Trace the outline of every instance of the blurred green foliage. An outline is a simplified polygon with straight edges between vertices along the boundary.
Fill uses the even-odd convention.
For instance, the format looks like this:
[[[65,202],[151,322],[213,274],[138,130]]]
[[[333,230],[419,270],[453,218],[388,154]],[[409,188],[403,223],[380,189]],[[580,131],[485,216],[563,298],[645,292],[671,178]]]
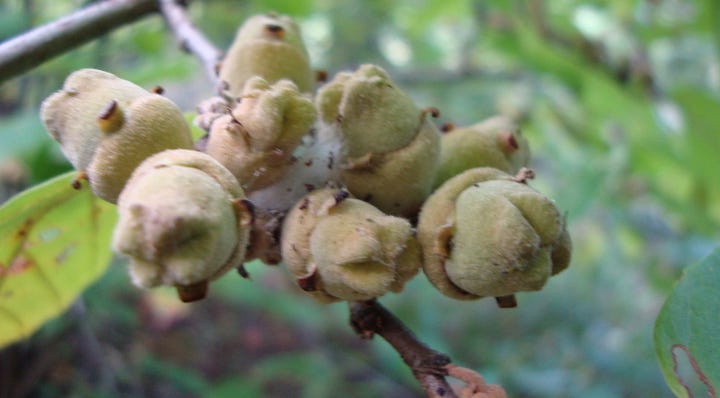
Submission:
[[[552,280],[542,292],[520,295],[517,310],[499,310],[491,300],[466,303],[445,299],[419,275],[402,293],[381,300],[432,347],[446,352],[459,364],[479,370],[490,381],[502,384],[512,396],[537,397],[582,396],[586,397],[671,396],[654,357],[652,323],[683,267],[706,255],[717,245],[720,222],[720,181],[715,172],[720,146],[720,9],[716,0],[505,1],[497,0],[312,1],[191,1],[192,20],[220,47],[228,46],[241,19],[269,9],[294,16],[301,24],[315,66],[333,72],[368,62],[381,64],[422,106],[433,105],[442,111],[440,122],[468,124],[500,112],[520,119],[532,148],[537,179],[531,184],[554,198],[567,215],[575,246],[572,268]],[[214,285],[209,300],[178,309],[167,305],[161,295],[134,290],[118,264],[83,296],[87,306],[79,317],[72,312],[49,324],[32,338],[1,353],[18,371],[11,387],[0,378],[0,396],[19,390],[38,396],[62,396],[70,391],[93,396],[287,396],[290,390],[300,396],[413,396],[420,393],[406,367],[384,342],[363,343],[348,329],[344,305],[320,306],[301,296],[286,280],[283,270],[251,264],[251,283],[230,274]],[[0,171],[3,199],[18,190],[18,180],[32,185],[68,168],[36,119],[38,102],[60,87],[67,73],[84,66],[104,69],[149,88],[159,83],[186,111],[213,93],[194,58],[179,51],[156,15],[117,31],[0,86]],[[69,12],[84,2],[15,1],[0,2],[0,39]],[[40,371],[44,382],[27,387],[22,381]],[[88,355],[102,355],[102,366],[87,369]],[[61,341],[68,342],[66,350],[53,350]]]

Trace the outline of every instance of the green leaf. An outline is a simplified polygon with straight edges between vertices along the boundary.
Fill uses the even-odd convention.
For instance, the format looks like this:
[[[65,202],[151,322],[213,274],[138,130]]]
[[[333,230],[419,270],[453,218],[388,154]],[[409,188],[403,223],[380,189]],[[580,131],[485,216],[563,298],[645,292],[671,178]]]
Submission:
[[[0,312],[0,347],[28,336],[46,321],[64,311],[80,292],[103,273],[111,257],[109,243],[116,216],[115,207],[95,197],[85,184],[80,190],[75,190],[70,186],[76,172],[69,172],[19,194],[0,207]]]
[[[720,249],[716,249],[712,254],[698,263],[687,268],[682,278],[676,285],[660,312],[655,325],[654,336],[656,352],[663,375],[674,394],[679,397],[712,396],[720,389],[720,323],[717,318],[720,311]]]

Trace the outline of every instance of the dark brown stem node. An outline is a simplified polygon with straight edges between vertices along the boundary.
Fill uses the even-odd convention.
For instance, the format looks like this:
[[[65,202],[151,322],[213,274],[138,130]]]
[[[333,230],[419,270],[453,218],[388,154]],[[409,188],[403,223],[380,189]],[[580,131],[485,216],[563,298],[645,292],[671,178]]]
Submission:
[[[440,131],[443,133],[447,133],[455,129],[456,127],[454,123],[450,122],[446,122],[440,127]]]
[[[317,274],[314,270],[306,276],[297,279],[298,286],[304,291],[309,292],[318,291],[318,283]]]
[[[240,276],[245,279],[250,279],[250,275],[247,270],[244,266],[244,264],[242,264],[237,267],[237,271]]]
[[[425,119],[425,118],[428,114],[434,118],[438,118],[440,116],[440,112],[438,108],[434,107],[426,107],[422,109],[421,108],[420,117],[421,121]]]
[[[78,171],[76,176],[71,182],[72,189],[79,190],[82,188],[82,181],[88,181],[88,177],[85,171]]]
[[[202,281],[197,283],[189,285],[181,286],[176,286],[177,293],[179,298],[182,302],[187,303],[191,302],[198,301],[205,298],[207,294],[208,290],[208,281]]]
[[[498,307],[503,308],[513,308],[517,307],[517,300],[514,294],[513,295],[509,295],[505,296],[495,297]]]

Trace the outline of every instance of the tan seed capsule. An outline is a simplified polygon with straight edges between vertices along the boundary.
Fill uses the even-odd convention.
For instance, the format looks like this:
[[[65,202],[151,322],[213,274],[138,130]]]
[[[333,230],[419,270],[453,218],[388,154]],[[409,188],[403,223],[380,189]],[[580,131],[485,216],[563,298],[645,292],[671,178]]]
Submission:
[[[220,117],[213,122],[205,151],[226,166],[238,179],[248,193],[265,187],[278,180],[292,163],[294,150],[299,144],[303,136],[310,130],[315,118],[315,111],[309,97],[300,93],[294,83],[287,80],[281,80],[272,84],[257,76],[248,80],[242,93],[242,100],[225,115]]]

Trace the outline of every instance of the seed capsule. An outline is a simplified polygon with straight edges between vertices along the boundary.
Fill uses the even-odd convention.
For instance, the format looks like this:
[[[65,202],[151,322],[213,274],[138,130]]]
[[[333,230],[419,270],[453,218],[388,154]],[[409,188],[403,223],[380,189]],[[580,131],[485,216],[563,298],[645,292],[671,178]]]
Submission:
[[[564,221],[553,202],[516,178],[492,168],[474,168],[466,171],[450,179],[433,193],[423,206],[418,223],[418,236],[424,253],[424,270],[429,279],[442,293],[457,299],[473,299],[488,296],[499,297],[501,303],[509,303],[509,297],[516,292],[538,290],[544,286],[548,278],[566,268],[570,260],[570,239]]]
[[[314,74],[310,66],[309,57],[298,25],[287,16],[263,15],[257,15],[245,21],[239,30],[220,67],[219,77],[225,88],[224,93],[232,98],[240,96],[246,81],[255,76],[259,76],[271,83],[284,79],[288,79],[294,82],[301,92],[311,92],[314,86]]]
[[[340,136],[342,141],[341,180],[354,196],[367,201],[388,214],[410,217],[416,214],[425,198],[429,195],[438,163],[440,136],[435,126],[425,116],[432,111],[418,109],[409,97],[394,85],[385,71],[375,65],[363,65],[357,71],[340,73],[317,93],[316,104],[320,119],[320,134]]]
[[[130,257],[130,273],[134,284],[143,287],[152,287],[162,284],[178,287],[178,292],[183,301],[192,301],[193,297],[202,298],[206,289],[204,283],[217,278],[229,270],[238,267],[243,261],[248,241],[252,215],[251,209],[243,203],[244,194],[233,175],[215,160],[203,153],[190,150],[169,150],[157,154],[145,160],[133,174],[119,198],[118,205],[119,219],[113,235],[113,250]]]
[[[382,295],[389,291],[400,291],[406,281],[416,274],[422,260],[419,247],[409,222],[400,218],[386,215],[368,203],[347,196],[346,192],[329,189],[322,189],[310,193],[289,212],[283,225],[282,242],[282,253],[285,264],[302,289],[320,301],[329,302],[340,300],[368,300]]]
[[[440,159],[434,186],[437,187],[454,176],[466,170],[477,167],[492,167],[513,175],[523,167],[527,166],[530,155],[527,140],[523,137],[517,124],[507,117],[497,116],[468,127],[456,127],[442,135]]]
[[[191,134],[181,112],[173,102],[166,98],[148,91],[130,82],[103,71],[91,69],[82,69],[71,74],[65,81],[64,88],[46,99],[41,106],[41,118],[49,134],[59,143],[64,154],[76,170],[87,175],[91,188],[96,195],[109,202],[114,203],[134,169],[148,156],[167,149],[192,147]]]

